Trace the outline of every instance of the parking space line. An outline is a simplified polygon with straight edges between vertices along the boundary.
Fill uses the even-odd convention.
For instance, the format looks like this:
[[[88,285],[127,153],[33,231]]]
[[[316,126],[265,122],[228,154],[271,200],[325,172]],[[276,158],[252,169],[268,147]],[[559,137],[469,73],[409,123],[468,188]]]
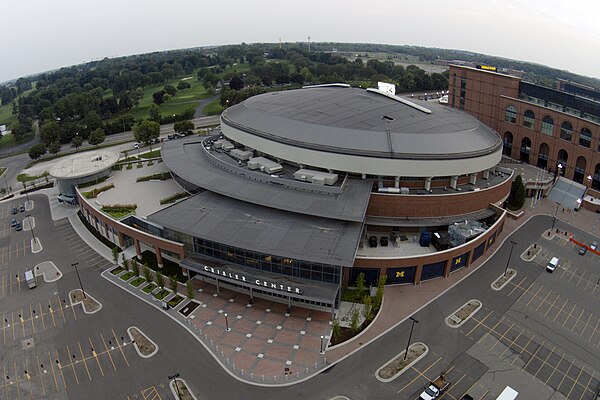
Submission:
[[[418,375],[416,377],[397,392],[398,393],[402,392],[404,390],[420,377],[425,377],[423,378],[429,379],[423,374],[426,372],[436,364],[443,358],[441,357],[440,357],[422,372],[422,373],[413,366],[411,366],[412,369],[416,371]]]
[[[31,400],[33,400],[32,393],[33,393],[33,389],[31,381],[31,377],[29,374],[29,367],[27,361],[27,359],[25,359],[25,371],[24,369],[25,374],[25,378],[29,384],[29,396]]]
[[[19,381],[17,367],[16,362],[12,363],[14,364],[15,380],[15,384],[17,391],[17,396],[19,400],[21,398],[20,395]]]
[[[501,359],[506,351],[514,345],[516,341],[522,334],[525,330],[524,328],[515,338],[511,343],[510,341],[510,346],[506,346],[505,350],[503,352],[499,357]]]
[[[102,333],[100,333],[101,338],[102,342],[104,345],[106,352],[108,355],[115,372],[117,371],[117,369],[111,356],[105,340],[103,337]]]
[[[504,316],[498,320],[496,324],[490,329],[486,326],[489,330],[483,335],[477,343],[478,344],[480,344],[485,337],[491,333],[489,332],[494,332],[497,326],[504,320]]]
[[[543,341],[539,346],[523,368],[524,372],[525,371],[530,362],[534,359],[539,351],[543,346],[545,343],[545,341]],[[527,351],[528,353],[530,352],[528,351]]]
[[[577,320],[573,325],[570,331],[571,332],[573,332],[573,330],[577,325],[579,322],[583,322],[580,319],[583,314],[585,309],[583,307],[582,310],[580,314],[577,318]],[[584,331],[586,327],[587,326],[584,326]]]
[[[88,377],[90,381],[92,380],[86,360],[86,358],[83,352],[80,342],[78,340],[78,346],[80,350],[80,353],[86,369],[88,376]]]
[[[564,352],[561,358],[557,364],[553,366],[551,366],[553,369],[553,371],[549,376],[545,382],[545,384],[546,384],[557,370],[558,367],[564,358],[565,355]],[[545,364],[550,365],[546,363],[550,355],[554,353],[554,349],[556,348],[553,348],[553,349],[548,355],[538,370],[535,375],[537,376],[537,374]]]
[[[121,352],[122,356],[123,356],[126,363],[128,367],[130,366],[128,362],[127,358],[124,353],[122,349],[122,347],[119,341],[118,341],[116,333],[115,334],[114,329],[111,328],[111,330],[115,339],[116,343],[117,341],[117,346]]]
[[[511,363],[512,366],[516,360],[519,359],[520,359],[522,353],[523,353],[535,336],[534,334],[525,345],[526,346],[521,347],[521,350],[517,356]],[[530,354],[530,352],[528,351],[526,352]]]
[[[543,287],[543,286],[542,284],[536,293],[535,293],[526,305],[526,306],[530,306],[529,305],[534,298],[537,298],[539,293]]]
[[[576,385],[579,383],[578,381],[582,373],[584,368],[582,367],[577,377],[573,382],[573,384],[569,392],[566,397],[568,398],[566,399],[570,398],[571,393]]]
[[[591,313],[590,311],[590,315],[586,323],[585,324],[584,328],[580,334],[579,337],[581,338],[585,332],[585,331],[589,325],[591,327],[589,324],[590,321],[593,315],[592,311]]]
[[[9,399],[8,394],[8,386],[9,382],[6,382],[4,385],[6,395],[6,399]],[[7,376],[6,366],[3,363],[3,369],[4,375],[2,376]]]
[[[564,322],[563,321],[562,327],[564,327],[564,326],[567,321],[572,315],[572,314],[575,309],[577,304],[574,304],[574,305],[571,311],[568,315]]]
[[[14,319],[14,315],[12,311],[11,314],[11,321],[13,336],[13,340],[16,340],[15,326]]]
[[[56,327],[56,322],[53,309],[52,309],[51,305],[51,301],[49,299],[48,304],[48,308],[51,315],[52,316],[53,326]]]
[[[565,302],[555,317],[554,316],[553,322],[555,322],[557,317],[561,314],[564,308],[568,302],[568,299],[566,299]]]
[[[600,322],[600,318],[598,318],[598,320],[594,329],[591,334],[589,340],[588,338],[588,342],[589,344],[591,340],[595,334],[597,330],[598,326]]]
[[[558,390],[562,384],[564,380],[568,375],[569,372],[573,365],[575,360],[573,358],[573,360],[566,372],[564,373],[563,378],[560,383],[557,387],[556,389]],[[578,382],[575,379],[574,384]],[[573,379],[571,378],[569,377],[569,379]],[[568,396],[567,397],[568,399]]]
[[[471,333],[478,327],[482,324],[483,324],[486,319],[493,313],[493,309],[489,314],[485,316],[482,320],[478,320],[473,317],[474,320],[478,322],[477,323],[467,334],[466,332],[466,336],[470,336]]]
[[[23,310],[21,307],[19,317],[21,325],[22,325],[23,337],[25,337],[25,321],[23,316],[24,316]]]
[[[581,396],[580,396],[579,400],[583,399],[583,397],[588,390],[592,391],[589,388],[589,386],[592,380],[595,373],[595,370],[592,370],[592,374],[590,375],[590,379],[589,379],[587,384],[584,389]]]
[[[557,297],[552,304],[548,309],[544,315],[544,317],[546,317],[548,313],[551,309],[555,307],[555,305],[556,301],[560,298],[560,294],[558,294]]]
[[[514,323],[507,329],[506,333],[505,331],[499,339],[498,337],[498,341],[487,351],[491,351],[498,343],[501,343],[501,341],[508,332],[514,327],[515,323]]]
[[[43,331],[45,331],[46,330],[44,316],[44,312],[42,307],[41,302],[39,303],[40,309],[40,316],[42,323],[43,327]]]
[[[60,361],[58,350],[55,349],[56,355],[57,367],[61,375],[64,387],[66,390],[66,383],[63,371],[62,363]],[[50,352],[49,355],[50,357]]]
[[[30,315],[33,332],[34,335],[36,333],[35,328],[33,313],[33,310],[31,304],[30,305]]]
[[[455,388],[461,380],[462,381],[466,376],[466,374],[463,374],[463,376],[452,384],[453,385],[449,387],[447,391],[440,396],[440,399],[444,397],[444,395],[447,395],[453,398],[454,399],[458,399],[449,393],[450,389]]]
[[[73,359],[71,358],[72,354],[70,351],[69,347],[70,346],[66,345],[68,356],[70,361],[70,365],[74,374],[77,383],[79,386],[79,382],[80,383],[74,366],[75,364],[73,361],[74,357]]]
[[[64,312],[64,308],[61,304],[60,299],[60,295],[57,294],[58,304],[58,306],[62,314],[64,323],[66,324],[66,318]]]
[[[524,292],[528,290],[521,287],[521,286],[523,282],[527,279],[527,276],[526,276],[517,284],[513,284],[515,287],[506,295],[509,296],[518,288],[520,288],[525,291]]]
[[[537,312],[541,305],[545,303],[546,303],[546,301],[549,296],[552,292],[552,290],[550,290],[547,294],[546,296],[538,306],[535,311]]]
[[[99,361],[97,353],[91,339],[91,337],[88,337],[93,357],[95,358],[98,366],[100,370],[102,376],[104,376],[103,370]]]
[[[41,364],[38,355],[36,354],[37,367],[40,380],[43,392],[43,395],[46,396],[45,387],[43,380],[42,370],[41,369]]]

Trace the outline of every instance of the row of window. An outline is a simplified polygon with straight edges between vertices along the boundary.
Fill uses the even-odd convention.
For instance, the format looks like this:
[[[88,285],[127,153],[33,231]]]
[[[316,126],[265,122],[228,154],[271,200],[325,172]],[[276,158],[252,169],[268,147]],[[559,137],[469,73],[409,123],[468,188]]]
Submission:
[[[305,279],[335,283],[339,283],[341,274],[341,267],[337,266],[314,263],[256,252],[234,247],[194,237],[193,240],[194,252],[214,259],[226,261],[238,265],[265,271],[273,273],[286,275]]]
[[[542,118],[540,130],[542,133],[549,136],[553,136],[554,123],[553,119],[547,115]],[[565,120],[560,127],[560,138],[567,141],[572,141],[573,127],[571,123]],[[582,128],[579,134],[579,145],[589,148],[591,147],[592,134],[589,128]],[[523,117],[523,126],[530,129],[535,129],[535,114],[530,110],[525,110]],[[504,120],[510,123],[517,123],[517,107],[510,105],[506,108]],[[600,143],[599,145],[599,152],[600,150]]]

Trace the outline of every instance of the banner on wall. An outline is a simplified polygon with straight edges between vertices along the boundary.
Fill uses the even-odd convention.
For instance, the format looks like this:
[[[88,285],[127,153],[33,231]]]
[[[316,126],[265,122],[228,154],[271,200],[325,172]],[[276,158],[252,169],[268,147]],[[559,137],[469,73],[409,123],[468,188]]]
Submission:
[[[416,266],[409,267],[389,268],[388,267],[387,272],[386,284],[393,284],[410,283],[414,282],[415,272],[416,270]]]

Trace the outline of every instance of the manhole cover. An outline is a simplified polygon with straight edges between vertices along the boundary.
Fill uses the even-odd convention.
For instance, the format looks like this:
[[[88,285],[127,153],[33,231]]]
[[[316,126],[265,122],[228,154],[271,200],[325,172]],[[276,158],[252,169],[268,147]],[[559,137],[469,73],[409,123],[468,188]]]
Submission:
[[[22,341],[22,348],[23,350],[30,349],[34,347],[34,342],[33,338],[29,338]]]

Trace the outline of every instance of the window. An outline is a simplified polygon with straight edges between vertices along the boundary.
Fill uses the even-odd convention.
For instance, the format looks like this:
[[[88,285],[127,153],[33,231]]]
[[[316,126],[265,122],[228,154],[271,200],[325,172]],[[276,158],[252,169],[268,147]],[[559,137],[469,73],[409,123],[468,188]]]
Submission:
[[[516,123],[517,110],[515,106],[510,105],[506,108],[505,113],[505,121],[511,123]]]
[[[549,116],[544,116],[541,126],[541,131],[542,133],[547,135],[552,136],[553,132],[553,119]]]
[[[579,139],[579,143],[580,145],[585,147],[590,148],[591,144],[591,136],[592,138],[591,131],[587,128],[582,128],[580,132]]]
[[[467,81],[466,77],[461,77],[460,95],[459,104],[459,108],[460,110],[464,110],[465,106],[466,88]]]
[[[523,126],[530,129],[534,129],[535,125],[535,114],[530,110],[528,110],[524,112]]]
[[[564,121],[561,126],[560,134],[560,138],[564,140],[571,141],[572,137],[572,125],[569,121]]]

